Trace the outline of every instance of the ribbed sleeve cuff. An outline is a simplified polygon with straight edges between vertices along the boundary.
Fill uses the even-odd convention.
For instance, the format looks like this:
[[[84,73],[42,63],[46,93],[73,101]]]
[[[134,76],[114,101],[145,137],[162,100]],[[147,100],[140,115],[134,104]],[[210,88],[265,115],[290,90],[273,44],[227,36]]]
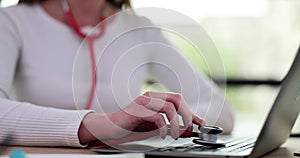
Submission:
[[[79,138],[78,135],[78,131],[82,121],[85,116],[89,113],[94,112],[91,110],[81,110],[77,111],[77,117],[75,113],[74,117],[74,121],[71,120],[69,123],[67,128],[64,128],[67,130],[64,133],[68,134],[66,135],[68,139],[67,142],[68,146],[81,147],[85,147],[88,145],[86,144],[80,144]]]
[[[0,103],[6,102],[6,104],[10,104],[11,106],[7,105],[7,110],[0,112],[2,116],[0,122],[0,138],[5,136],[8,133],[13,133],[15,138],[13,144],[19,145],[40,146],[66,146],[81,147],[85,147],[85,145],[80,144],[78,136],[78,130],[83,119],[87,114],[93,112],[92,110],[67,110],[44,107],[33,105],[28,103],[24,103],[9,101],[4,101],[4,99],[0,99]]]

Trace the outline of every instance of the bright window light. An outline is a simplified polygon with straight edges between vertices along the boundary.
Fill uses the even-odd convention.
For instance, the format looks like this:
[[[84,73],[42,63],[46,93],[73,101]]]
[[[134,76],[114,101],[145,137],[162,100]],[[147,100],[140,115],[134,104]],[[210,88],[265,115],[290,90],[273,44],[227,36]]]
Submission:
[[[0,6],[2,7],[6,7],[10,6],[15,5],[17,4],[19,0],[1,0]]]
[[[263,16],[267,12],[268,2],[267,0],[209,0],[154,0],[131,0],[134,8],[149,7],[157,7],[171,9],[178,11],[196,20],[202,19],[204,17],[222,17],[226,16],[235,17],[259,17]]]

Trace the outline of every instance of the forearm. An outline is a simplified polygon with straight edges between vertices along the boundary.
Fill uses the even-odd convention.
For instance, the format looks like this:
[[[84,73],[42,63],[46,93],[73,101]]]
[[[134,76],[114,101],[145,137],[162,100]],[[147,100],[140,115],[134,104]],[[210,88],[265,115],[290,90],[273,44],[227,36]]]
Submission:
[[[0,98],[0,124],[1,128],[0,133],[0,139],[2,140],[9,133],[14,133],[14,145],[44,146],[83,146],[79,143],[78,134],[78,129],[81,122],[82,118],[85,114],[91,112],[89,111],[64,110],[60,109],[48,108],[21,102],[13,101],[6,99]]]

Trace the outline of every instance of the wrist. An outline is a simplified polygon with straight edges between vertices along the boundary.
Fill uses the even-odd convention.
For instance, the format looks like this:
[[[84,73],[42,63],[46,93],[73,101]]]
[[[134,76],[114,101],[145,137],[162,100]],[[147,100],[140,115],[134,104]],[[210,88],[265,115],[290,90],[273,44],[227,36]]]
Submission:
[[[81,144],[85,144],[91,141],[97,140],[112,139],[121,138],[129,134],[136,126],[141,120],[137,117],[130,115],[123,110],[117,112],[109,114],[104,115],[93,113],[87,114],[82,121],[78,131],[78,134],[79,140]]]
[[[114,125],[123,130],[129,131],[131,132],[136,126],[142,122],[142,119],[136,116],[130,114],[126,109],[123,109],[117,112],[113,113],[112,113],[108,115],[109,118]]]
[[[98,140],[111,139],[115,139],[124,136],[124,133],[128,133],[128,131],[124,131],[122,127],[123,124],[126,123],[126,118],[119,112],[114,112],[116,113],[107,114],[103,115],[94,113],[87,114],[82,121],[78,131],[78,135],[80,143],[82,144],[86,144],[90,142],[91,141]]]
[[[96,137],[92,134],[88,128],[89,124],[91,124],[91,121],[93,117],[96,117],[94,116],[98,114],[92,113],[90,113],[86,115],[83,119],[80,125],[78,132],[78,137],[81,144],[86,144],[90,142],[91,141],[96,140]]]

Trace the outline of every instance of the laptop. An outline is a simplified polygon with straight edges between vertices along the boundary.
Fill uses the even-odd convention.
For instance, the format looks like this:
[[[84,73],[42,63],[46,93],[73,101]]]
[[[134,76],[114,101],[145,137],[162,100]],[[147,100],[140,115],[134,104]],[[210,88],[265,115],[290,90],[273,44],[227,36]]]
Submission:
[[[219,148],[212,148],[192,143],[192,138],[180,138],[175,141],[170,141],[171,137],[164,140],[154,137],[149,139],[138,141],[134,141],[116,145],[118,146],[108,147],[94,148],[90,150],[102,153],[111,153],[134,152],[143,152],[147,158],[147,156],[154,157],[152,156],[182,157],[258,157],[268,153],[278,148],[286,141],[289,136],[300,111],[300,48],[299,48],[292,65],[288,73],[285,77],[282,83],[281,88],[273,104],[259,135],[256,139],[250,138],[237,138],[230,136],[222,136],[217,139],[225,141],[225,147]]]

